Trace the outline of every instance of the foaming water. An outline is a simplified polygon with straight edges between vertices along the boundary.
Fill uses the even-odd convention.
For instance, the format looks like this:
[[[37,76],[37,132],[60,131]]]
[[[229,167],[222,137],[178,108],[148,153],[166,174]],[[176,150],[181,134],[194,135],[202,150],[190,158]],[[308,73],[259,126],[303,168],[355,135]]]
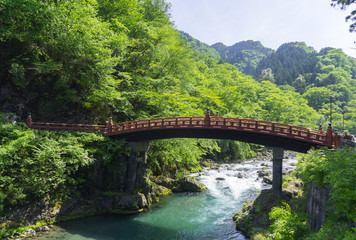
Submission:
[[[240,164],[222,164],[220,168],[215,170],[204,170],[204,172],[196,176],[198,180],[204,183],[209,189],[202,193],[189,193],[175,194],[165,198],[151,210],[134,216],[125,216],[109,215],[86,218],[68,222],[62,224],[53,231],[38,239],[77,240],[86,240],[90,239],[101,240],[158,240],[175,240],[222,239],[226,240],[233,239],[241,240],[248,239],[235,229],[235,224],[232,219],[232,216],[241,209],[244,202],[256,198],[258,192],[264,188],[262,181],[258,177],[257,171],[262,169],[261,162],[247,161]],[[264,163],[271,165],[270,161]]]

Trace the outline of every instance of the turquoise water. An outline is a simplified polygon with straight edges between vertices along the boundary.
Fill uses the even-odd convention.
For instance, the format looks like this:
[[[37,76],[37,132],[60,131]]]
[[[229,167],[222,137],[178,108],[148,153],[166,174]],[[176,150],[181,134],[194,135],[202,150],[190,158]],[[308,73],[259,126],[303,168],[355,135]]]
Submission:
[[[247,239],[239,232],[235,228],[232,216],[241,209],[244,202],[255,198],[263,187],[261,179],[258,179],[257,170],[262,169],[261,162],[257,162],[250,161],[242,164],[223,164],[219,170],[205,170],[202,175],[196,177],[208,187],[208,191],[201,193],[191,193],[175,194],[165,198],[151,210],[142,213],[138,215],[130,216],[109,215],[86,218],[68,222],[62,224],[48,235],[43,236],[43,239],[70,240],[137,240],[172,240],[221,239],[225,240],[232,239]]]

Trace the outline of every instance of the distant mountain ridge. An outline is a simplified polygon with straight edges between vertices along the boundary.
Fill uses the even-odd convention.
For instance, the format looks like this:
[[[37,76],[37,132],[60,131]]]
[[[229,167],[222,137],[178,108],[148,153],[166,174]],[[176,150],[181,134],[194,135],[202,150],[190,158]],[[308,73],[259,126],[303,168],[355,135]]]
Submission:
[[[343,114],[346,119],[355,119],[350,129],[356,128],[356,119],[355,111],[356,107],[356,58],[350,57],[341,50],[329,47],[322,49],[318,52],[313,48],[307,45],[303,42],[293,42],[282,44],[276,51],[265,47],[258,41],[251,40],[239,42],[231,46],[226,46],[222,43],[216,43],[210,46],[193,38],[184,32],[184,37],[188,40],[188,44],[195,50],[209,55],[221,61],[233,65],[245,74],[251,76],[258,81],[269,81],[274,83],[284,89],[289,89],[299,93],[308,101],[308,105],[312,107],[320,113],[329,119],[330,105],[332,102],[333,118],[343,119]],[[343,123],[339,122],[340,127]],[[218,52],[219,56],[215,56]]]
[[[218,51],[223,61],[231,64],[235,66],[241,70],[244,73],[248,75],[253,75],[260,61],[265,58],[269,56],[273,53],[273,50],[265,47],[258,41],[247,40],[249,41],[245,41],[239,42],[231,46],[226,46],[222,43],[217,43],[210,46],[212,48]]]
[[[220,53],[213,48],[208,45],[194,38],[187,33],[180,31],[180,35],[181,39],[188,41],[185,43],[193,49],[202,53],[204,53],[210,56],[215,59],[220,60],[221,58]]]

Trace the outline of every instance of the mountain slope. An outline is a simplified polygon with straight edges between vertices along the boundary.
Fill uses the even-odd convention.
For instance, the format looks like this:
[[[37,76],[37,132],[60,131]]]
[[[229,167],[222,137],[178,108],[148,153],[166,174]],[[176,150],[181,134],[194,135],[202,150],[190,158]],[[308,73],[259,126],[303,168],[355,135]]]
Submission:
[[[232,46],[226,46],[222,43],[218,43],[211,45],[211,49],[212,48],[216,49],[219,53],[224,62],[230,63],[238,68],[244,73],[252,76],[254,72],[260,61],[271,54],[274,51],[265,47],[258,41],[247,40],[249,41],[245,41],[239,42]]]

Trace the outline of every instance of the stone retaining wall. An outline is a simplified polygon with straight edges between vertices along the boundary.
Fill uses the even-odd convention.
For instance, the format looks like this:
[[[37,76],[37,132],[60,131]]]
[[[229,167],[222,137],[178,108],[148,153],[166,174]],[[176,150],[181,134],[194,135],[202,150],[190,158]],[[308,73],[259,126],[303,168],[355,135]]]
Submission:
[[[308,222],[310,229],[312,229],[319,230],[323,224],[328,213],[327,210],[327,202],[330,196],[330,194],[331,190],[329,188],[319,187],[313,184],[314,183],[309,183],[308,186],[307,208],[307,213],[311,218]]]

